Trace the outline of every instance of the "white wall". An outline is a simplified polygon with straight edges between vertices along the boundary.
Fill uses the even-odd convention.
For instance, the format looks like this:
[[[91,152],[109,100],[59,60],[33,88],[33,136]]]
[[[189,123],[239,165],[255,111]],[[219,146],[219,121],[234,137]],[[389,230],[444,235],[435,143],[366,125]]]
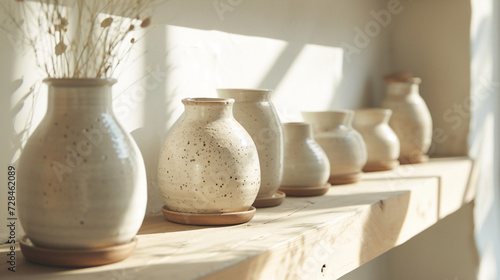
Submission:
[[[500,128],[500,73],[499,68],[500,6],[497,0],[472,0],[471,45],[471,90],[470,95],[471,105],[470,109],[471,117],[471,131],[469,135],[469,153],[471,157],[476,158],[480,167],[479,184],[474,215],[475,223],[476,242],[480,253],[481,261],[479,272],[479,279],[500,279],[500,243],[498,239],[500,235],[500,184],[499,180],[500,172],[499,158]]]

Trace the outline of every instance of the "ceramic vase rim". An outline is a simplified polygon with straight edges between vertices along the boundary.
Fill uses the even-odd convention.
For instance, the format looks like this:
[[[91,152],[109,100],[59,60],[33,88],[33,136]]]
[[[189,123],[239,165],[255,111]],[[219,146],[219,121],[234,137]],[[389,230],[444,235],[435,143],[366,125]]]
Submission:
[[[45,78],[42,82],[50,86],[60,86],[65,87],[63,86],[76,87],[88,87],[105,86],[112,85],[117,83],[117,79],[105,78]]]
[[[186,98],[182,99],[182,103],[185,105],[227,105],[232,104],[236,101],[232,98],[225,98],[205,97],[188,97],[190,98]]]

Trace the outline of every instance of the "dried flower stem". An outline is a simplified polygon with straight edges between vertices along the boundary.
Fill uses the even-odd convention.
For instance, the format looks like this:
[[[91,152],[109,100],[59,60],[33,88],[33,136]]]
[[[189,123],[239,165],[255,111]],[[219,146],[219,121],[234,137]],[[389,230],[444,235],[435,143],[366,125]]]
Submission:
[[[151,7],[161,0],[43,0],[25,1],[19,0],[12,3],[0,2],[0,11],[5,13],[7,17],[0,17],[9,19],[10,27],[6,27],[0,22],[0,28],[8,32],[23,42],[33,50],[37,65],[51,78],[110,78],[138,39],[131,37],[136,30],[149,28]]]

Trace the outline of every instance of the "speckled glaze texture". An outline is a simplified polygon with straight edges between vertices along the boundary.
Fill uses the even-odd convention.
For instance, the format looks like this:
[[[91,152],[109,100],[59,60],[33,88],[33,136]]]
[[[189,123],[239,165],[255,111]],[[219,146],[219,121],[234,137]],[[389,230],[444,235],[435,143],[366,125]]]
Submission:
[[[422,155],[426,154],[430,146],[432,138],[432,121],[430,113],[424,101],[419,94],[419,84],[415,82],[388,82],[386,95],[382,103],[382,107],[393,110],[393,115],[389,122],[390,125],[397,135],[400,141],[400,157],[412,162],[412,158],[417,158]]]
[[[313,138],[311,125],[308,123],[283,123],[284,141],[284,168],[282,186],[287,187],[317,187],[324,186],[328,181],[330,173],[330,166],[328,158],[323,150]]]
[[[18,167],[18,207],[20,219],[26,234],[36,246],[63,249],[100,248],[130,242],[135,236],[141,225],[145,214],[147,198],[147,184],[144,164],[140,151],[132,138],[119,124],[112,111],[111,102],[111,87],[115,80],[93,79],[49,79],[45,81],[49,89],[49,101],[46,115],[29,139],[22,152]]]
[[[273,196],[281,185],[283,172],[283,134],[281,124],[276,111],[270,100],[270,90],[248,89],[217,89],[219,97],[235,99],[234,111],[234,115],[236,119],[246,130],[251,136],[257,148],[260,162],[261,172],[261,183],[258,198],[267,198]]]
[[[367,160],[367,155],[365,143],[361,135],[352,128],[353,111],[348,110],[344,111],[332,111],[310,112],[301,112],[305,121],[311,123],[313,128],[314,138],[323,149],[327,155],[330,163],[330,176],[333,177],[360,173]]]
[[[176,212],[193,213],[220,213],[244,211],[248,210],[256,198],[260,184],[260,168],[257,150],[251,137],[239,123],[233,118],[232,109],[234,100],[218,98],[188,98],[181,100],[185,106],[184,117],[168,135],[160,152],[158,175],[159,188],[162,194],[164,202],[167,208]]]
[[[373,108],[369,109],[363,109],[355,110],[353,125],[353,128],[361,134],[366,145],[367,151],[367,165],[374,166],[380,165],[391,161],[398,160],[400,149],[399,139],[388,123],[392,113],[390,109]]]

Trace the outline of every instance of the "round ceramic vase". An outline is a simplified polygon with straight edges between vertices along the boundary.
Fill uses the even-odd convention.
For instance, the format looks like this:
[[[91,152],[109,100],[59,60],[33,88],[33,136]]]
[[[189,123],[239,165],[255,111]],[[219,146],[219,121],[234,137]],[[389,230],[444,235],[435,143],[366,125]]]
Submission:
[[[305,188],[318,187],[325,186],[329,178],[330,172],[330,166],[327,155],[315,140],[313,139],[311,125],[308,123],[283,123],[284,139],[284,168],[282,186],[286,187]]]
[[[352,128],[352,124],[354,112],[349,109],[344,111],[301,112],[305,121],[311,123],[313,128],[314,138],[319,145],[320,145],[327,155],[330,163],[330,175],[329,182],[332,184],[345,184],[357,182],[361,179],[361,175],[362,169],[367,160],[366,146],[362,137],[357,131]]]
[[[430,113],[424,101],[419,94],[419,90],[420,78],[405,76],[393,76],[386,77],[387,89],[385,97],[382,103],[382,107],[393,110],[393,114],[389,123],[391,127],[397,135],[400,141],[400,159],[401,163],[420,163],[428,160],[428,156],[425,155],[430,147],[432,138],[432,121]]]
[[[234,100],[219,98],[188,98],[181,100],[185,107],[184,117],[168,135],[160,152],[158,175],[159,188],[162,194],[165,205],[168,209],[177,212],[206,214],[248,211],[255,199],[260,187],[260,166],[256,147],[250,136],[240,124],[234,118],[232,112]]]
[[[390,170],[399,165],[399,161],[398,161],[400,149],[399,139],[395,133],[390,127],[388,123],[392,113],[389,109],[374,108],[372,109],[363,109],[355,110],[353,125],[353,128],[361,134],[366,145],[367,151],[367,162],[362,170],[367,172],[374,171],[379,171]]]
[[[20,219],[26,234],[35,246],[54,249],[92,249],[112,246],[131,242],[140,228],[146,211],[147,187],[145,168],[141,154],[133,139],[119,124],[112,111],[111,86],[117,81],[104,79],[48,79],[44,81],[48,86],[48,105],[46,115],[27,142],[20,157],[18,168],[18,207]]]
[[[276,111],[270,100],[270,90],[248,89],[217,89],[219,97],[235,99],[234,112],[235,119],[249,132],[257,148],[260,162],[261,174],[261,184],[257,199],[270,198],[274,196],[281,184],[283,172],[283,136],[282,127]]]

